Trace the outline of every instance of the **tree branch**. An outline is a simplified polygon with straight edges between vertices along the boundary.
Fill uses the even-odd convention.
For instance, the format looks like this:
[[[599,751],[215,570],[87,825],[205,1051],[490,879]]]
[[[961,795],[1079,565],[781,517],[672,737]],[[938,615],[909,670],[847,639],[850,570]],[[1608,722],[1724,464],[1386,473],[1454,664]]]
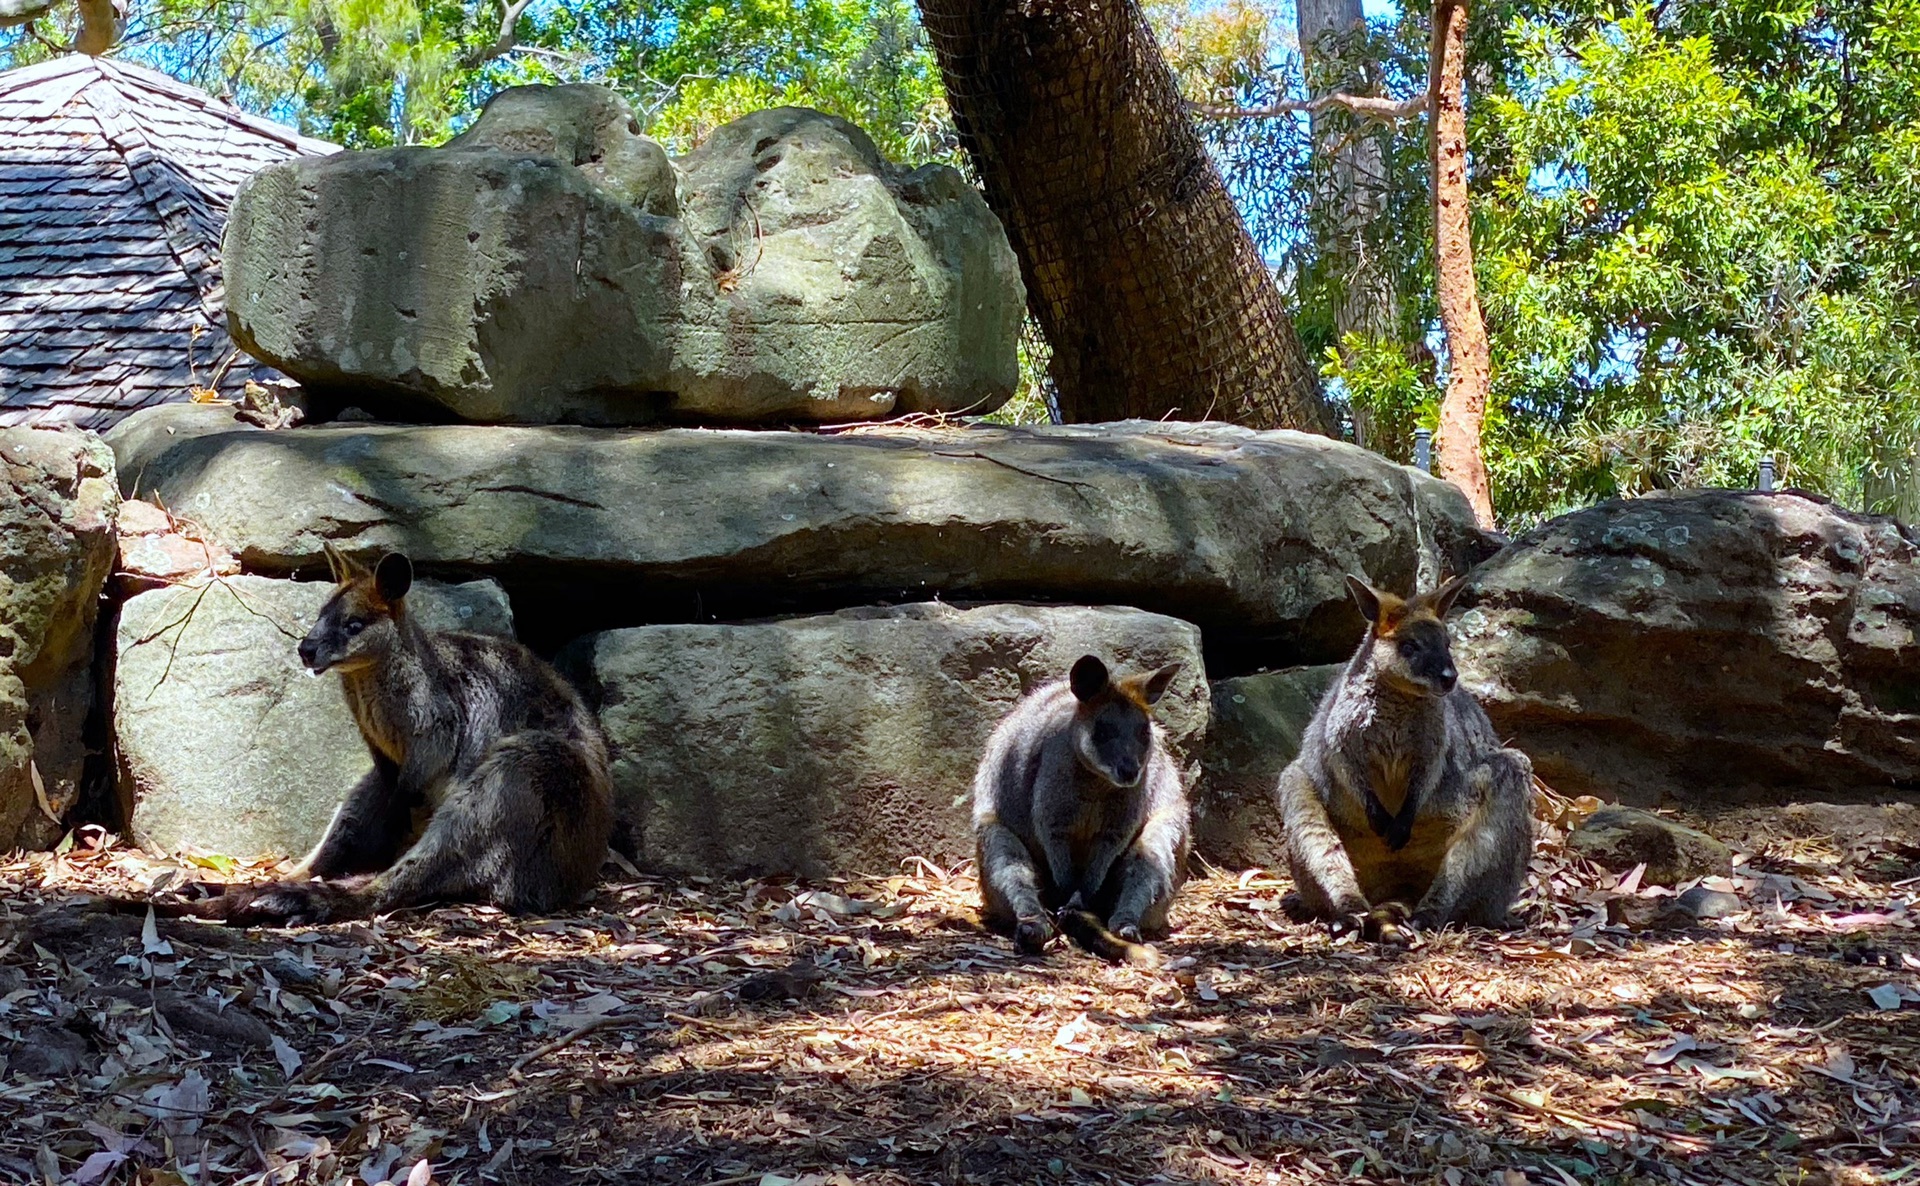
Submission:
[[[1383,97],[1331,93],[1312,100],[1288,100],[1267,107],[1245,108],[1190,102],[1187,107],[1196,114],[1208,117],[1241,119],[1268,118],[1297,113],[1316,115],[1330,109],[1342,109],[1360,118],[1383,124],[1392,124],[1424,113],[1429,108],[1429,98],[1425,94],[1410,99],[1398,100]]]
[[[77,0],[76,8],[82,22],[74,42],[75,49],[90,56],[102,56],[118,43],[125,30],[128,7],[127,0]]]
[[[488,46],[481,48],[466,55],[464,65],[469,68],[476,67],[506,54],[514,49],[517,44],[517,24],[533,0],[504,0],[502,15],[496,39]]]
[[[0,0],[0,28],[8,28],[33,21],[45,14],[52,6],[53,0]]]

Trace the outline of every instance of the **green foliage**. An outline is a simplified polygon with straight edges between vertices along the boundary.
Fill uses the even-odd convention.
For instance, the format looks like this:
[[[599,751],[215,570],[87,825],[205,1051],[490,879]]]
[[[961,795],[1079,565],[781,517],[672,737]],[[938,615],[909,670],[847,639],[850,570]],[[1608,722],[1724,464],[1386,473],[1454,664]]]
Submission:
[[[1478,281],[1493,344],[1496,385],[1485,441],[1500,518],[1516,525],[1597,499],[1685,485],[1751,486],[1761,455],[1776,455],[1786,481],[1859,505],[1912,512],[1913,460],[1920,437],[1920,155],[1920,6],[1904,3],[1829,8],[1741,3],[1613,10],[1567,5],[1510,10],[1498,36],[1477,36],[1474,78],[1493,82],[1470,97]],[[1350,340],[1328,354],[1328,374],[1358,407],[1384,422],[1380,439],[1397,453],[1438,395],[1435,384],[1397,361],[1432,332],[1416,321],[1375,342]],[[1395,259],[1401,275],[1431,286],[1431,251],[1412,242]],[[1410,48],[1425,31],[1409,19],[1402,38]]]
[[[497,90],[518,83],[594,81],[625,93],[653,135],[684,152],[718,125],[750,111],[787,102],[846,116],[870,132],[884,153],[899,159],[953,158],[956,148],[935,64],[909,0],[595,0],[583,4],[535,3],[518,16],[510,41],[501,42],[502,0],[135,0],[122,52],[251,109],[352,147],[440,142],[453,133]],[[63,34],[52,16],[33,29],[0,33],[0,69],[40,59]]]

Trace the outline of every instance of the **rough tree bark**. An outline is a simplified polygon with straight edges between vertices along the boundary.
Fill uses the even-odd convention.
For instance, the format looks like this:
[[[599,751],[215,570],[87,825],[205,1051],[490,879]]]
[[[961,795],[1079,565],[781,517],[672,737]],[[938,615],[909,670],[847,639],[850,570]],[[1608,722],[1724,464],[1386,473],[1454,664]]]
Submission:
[[[1441,0],[1434,8],[1429,89],[1437,296],[1448,347],[1450,377],[1440,410],[1436,447],[1439,474],[1464,490],[1483,528],[1495,526],[1488,475],[1482,448],[1482,435],[1491,383],[1489,343],[1477,294],[1470,230],[1464,90],[1465,31],[1468,13],[1466,0]]]
[[[1053,348],[1050,369],[1065,419],[1086,421],[1125,418],[1216,418],[1259,427],[1285,426],[1327,432],[1333,427],[1312,362],[1305,355],[1272,277],[1204,147],[1136,0],[921,0],[922,16],[939,59],[957,128],[1021,262],[1032,308]]]

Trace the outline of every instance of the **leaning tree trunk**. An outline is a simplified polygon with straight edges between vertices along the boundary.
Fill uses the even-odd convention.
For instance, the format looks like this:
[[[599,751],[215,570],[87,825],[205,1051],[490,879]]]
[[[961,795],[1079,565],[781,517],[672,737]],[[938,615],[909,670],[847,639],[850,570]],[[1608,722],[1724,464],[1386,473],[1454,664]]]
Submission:
[[[1068,420],[1216,418],[1259,427],[1332,428],[1314,366],[1304,353],[1271,275],[1203,145],[1136,0],[921,0],[921,11],[941,66],[956,125],[1021,263],[1032,309],[1049,339],[1060,410]]]
[[[1482,527],[1494,528],[1489,478],[1482,451],[1482,435],[1490,387],[1490,348],[1477,293],[1471,242],[1464,101],[1464,39],[1468,12],[1465,0],[1443,0],[1435,5],[1431,50],[1431,156],[1436,248],[1436,291],[1449,354],[1449,379],[1440,410],[1437,449],[1440,474],[1464,491]]]

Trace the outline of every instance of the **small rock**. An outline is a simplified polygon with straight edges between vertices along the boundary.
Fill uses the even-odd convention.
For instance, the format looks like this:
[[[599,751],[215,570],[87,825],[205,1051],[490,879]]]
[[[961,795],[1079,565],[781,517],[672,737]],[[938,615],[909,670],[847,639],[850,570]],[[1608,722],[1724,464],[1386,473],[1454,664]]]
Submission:
[[[83,1036],[61,1026],[46,1026],[28,1033],[10,1059],[10,1069],[14,1074],[31,1079],[47,1079],[68,1077],[80,1073],[88,1064],[90,1053],[89,1045]]]
[[[125,594],[184,581],[206,574],[229,576],[239,573],[241,566],[229,550],[216,544],[209,544],[178,533],[128,535],[122,532],[118,542],[118,559],[115,576]]]
[[[1704,886],[1694,886],[1679,895],[1673,904],[1694,919],[1703,920],[1726,918],[1743,912],[1747,907],[1736,895],[1723,891],[1709,889]]]
[[[1625,872],[1640,864],[1646,864],[1645,883],[1671,885],[1697,877],[1731,874],[1731,850],[1707,834],[1637,809],[1609,805],[1589,815],[1569,836],[1569,847],[1576,853],[1614,872]]]
[[[173,532],[173,522],[167,512],[152,503],[135,499],[126,499],[121,504],[115,520],[116,531],[120,536],[164,534]]]

